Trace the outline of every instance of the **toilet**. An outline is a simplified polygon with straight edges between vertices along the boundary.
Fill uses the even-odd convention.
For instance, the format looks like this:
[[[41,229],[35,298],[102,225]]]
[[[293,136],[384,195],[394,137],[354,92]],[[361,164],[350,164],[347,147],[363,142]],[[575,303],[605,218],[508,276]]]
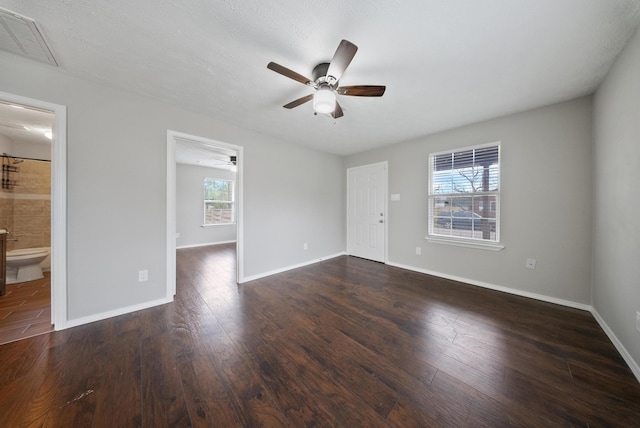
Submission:
[[[6,275],[6,283],[10,284],[29,281],[44,278],[41,263],[47,259],[50,253],[50,249],[46,247],[25,249],[11,250],[6,252],[6,264],[7,268]]]

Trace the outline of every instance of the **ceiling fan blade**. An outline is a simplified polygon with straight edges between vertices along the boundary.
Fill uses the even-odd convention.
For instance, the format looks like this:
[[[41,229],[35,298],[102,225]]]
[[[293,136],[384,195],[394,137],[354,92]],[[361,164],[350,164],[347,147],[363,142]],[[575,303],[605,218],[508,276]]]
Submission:
[[[337,49],[327,71],[327,76],[333,76],[337,81],[339,80],[357,52],[357,46],[346,40],[342,40]]]
[[[286,77],[290,78],[299,82],[306,85],[312,81],[310,79],[295,72],[285,67],[274,62],[270,62],[267,66],[267,68],[276,72]]]
[[[377,85],[357,85],[353,86],[345,86],[337,88],[336,92],[341,95],[354,96],[375,97],[379,97],[383,95],[385,91],[386,87]]]
[[[331,113],[331,116],[335,119],[342,117],[344,115],[341,107],[337,101],[336,100],[336,104],[334,112]]]
[[[291,102],[283,106],[284,108],[291,109],[307,102],[313,99],[314,94],[309,94],[309,95],[302,97]]]

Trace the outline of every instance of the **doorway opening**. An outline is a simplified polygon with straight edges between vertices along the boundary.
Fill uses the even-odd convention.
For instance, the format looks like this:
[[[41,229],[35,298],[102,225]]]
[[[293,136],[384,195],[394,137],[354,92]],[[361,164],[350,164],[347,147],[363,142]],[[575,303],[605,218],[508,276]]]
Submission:
[[[188,134],[167,131],[167,297],[172,299],[176,292],[176,249],[236,242],[236,281],[241,283],[243,276],[243,211],[242,194],[243,172],[243,147]]]
[[[66,107],[55,104],[0,92],[0,153],[2,157],[3,179],[0,191],[0,229],[6,229],[8,262],[5,281],[9,291],[0,299],[0,344],[52,331],[66,328],[66,139]]]

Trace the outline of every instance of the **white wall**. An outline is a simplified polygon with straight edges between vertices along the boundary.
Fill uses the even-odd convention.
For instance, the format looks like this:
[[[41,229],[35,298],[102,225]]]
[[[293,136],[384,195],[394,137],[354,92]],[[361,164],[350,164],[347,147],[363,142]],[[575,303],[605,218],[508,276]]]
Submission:
[[[593,275],[593,306],[635,362],[636,376],[640,379],[638,368],[640,361],[640,333],[636,329],[636,312],[640,310],[640,192],[638,188],[640,181],[640,32],[636,32],[616,61],[594,98],[594,194]]]
[[[0,91],[67,106],[68,248],[68,320],[75,320],[150,302],[164,297],[166,290],[166,141],[167,129],[244,146],[245,275],[255,275],[342,252],[344,248],[344,175],[342,158],[281,141],[158,101],[138,96],[68,75],[60,69],[0,51]],[[139,269],[149,269],[149,282],[137,283]],[[305,238],[311,247],[305,252],[299,242]]]
[[[5,153],[11,154],[11,150],[13,149],[13,140],[9,137],[0,133],[0,154]]]
[[[30,143],[22,140],[16,140],[0,133],[0,154],[5,153],[12,156],[44,160],[51,160],[51,146],[47,144]]]
[[[307,150],[303,146],[283,143],[274,143],[270,145],[254,145],[251,158],[245,153],[245,184],[247,172],[252,171],[256,179],[264,181],[259,185],[249,189],[245,185],[244,228],[245,244],[259,251],[252,267],[246,269],[246,276],[256,275],[274,270],[282,256],[278,251],[286,251],[288,260],[299,264],[326,256],[343,253],[345,248],[346,176],[343,157]],[[308,250],[302,250],[305,241],[308,245]],[[249,195],[251,203],[246,203]]]
[[[177,247],[184,247],[225,242],[236,241],[236,225],[221,225],[202,227],[203,221],[203,184],[205,178],[209,178],[229,180],[235,180],[236,173],[228,170],[183,164],[176,164],[176,231],[181,235],[176,241]]]
[[[15,157],[19,157],[43,160],[51,160],[51,145],[47,144],[30,143],[22,141],[18,141],[14,140],[14,143],[12,151],[8,153]]]
[[[417,269],[465,279],[491,286],[506,287],[519,292],[548,297],[582,306],[590,304],[591,208],[591,99],[587,97],[460,128],[348,157],[347,167],[389,160],[389,193],[400,193],[401,201],[389,201],[389,262]],[[429,243],[425,240],[427,232],[428,153],[459,148],[501,140],[502,175],[501,180],[501,239],[504,249],[498,252]],[[530,257],[538,260],[536,270],[525,269],[525,260]],[[422,255],[415,255],[415,247],[422,247]]]

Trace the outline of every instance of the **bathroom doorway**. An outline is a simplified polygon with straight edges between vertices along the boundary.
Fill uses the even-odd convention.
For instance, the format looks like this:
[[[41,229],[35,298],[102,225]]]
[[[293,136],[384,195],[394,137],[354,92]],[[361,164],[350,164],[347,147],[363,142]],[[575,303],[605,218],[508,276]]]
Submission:
[[[6,294],[0,297],[0,343],[5,343],[40,334],[65,327],[66,301],[66,238],[66,162],[66,109],[61,106],[0,92],[0,158],[2,165],[2,180],[0,188],[0,228],[7,231],[7,257]]]
[[[172,298],[176,292],[176,250],[178,246],[182,248],[229,243],[235,241],[236,245],[236,281],[241,282],[243,275],[243,211],[242,194],[243,172],[243,147],[205,138],[171,131],[167,131],[167,297]],[[208,201],[204,196],[207,185],[226,186],[228,197],[223,201]],[[219,223],[216,219],[223,219]]]

